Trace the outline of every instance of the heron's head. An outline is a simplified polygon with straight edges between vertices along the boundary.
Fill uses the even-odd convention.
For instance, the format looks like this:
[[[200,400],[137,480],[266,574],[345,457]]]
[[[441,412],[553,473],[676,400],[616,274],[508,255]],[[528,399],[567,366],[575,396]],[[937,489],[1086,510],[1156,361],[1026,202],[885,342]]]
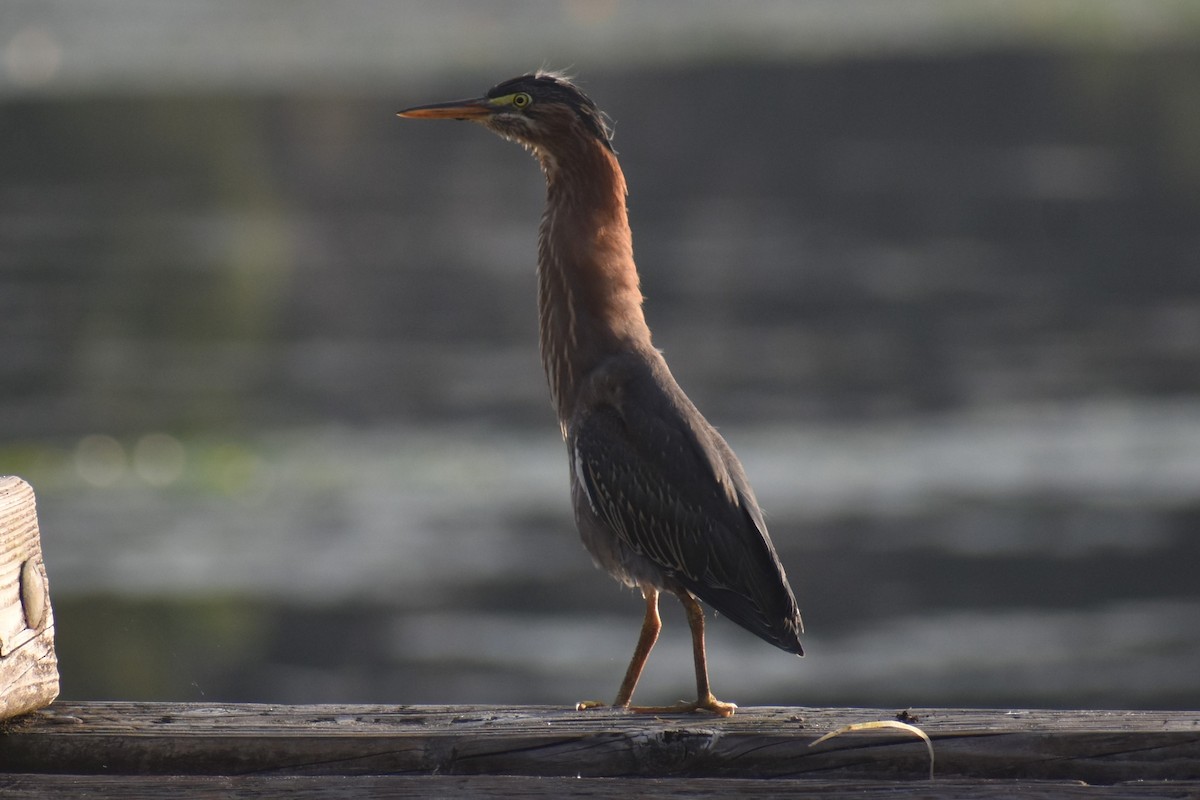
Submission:
[[[479,98],[418,106],[399,112],[400,117],[427,119],[454,119],[478,122],[501,136],[514,140],[542,154],[554,153],[573,141],[593,139],[611,151],[611,131],[604,116],[591,99],[565,77],[556,73],[540,71],[501,82]]]

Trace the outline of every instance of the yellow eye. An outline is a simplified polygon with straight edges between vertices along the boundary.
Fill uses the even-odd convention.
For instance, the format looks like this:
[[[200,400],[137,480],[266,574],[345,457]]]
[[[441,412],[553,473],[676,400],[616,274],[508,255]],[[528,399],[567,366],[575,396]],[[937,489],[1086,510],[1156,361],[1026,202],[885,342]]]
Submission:
[[[532,103],[532,99],[529,94],[522,92],[514,95],[512,98],[511,102],[514,107],[518,109],[523,109]]]

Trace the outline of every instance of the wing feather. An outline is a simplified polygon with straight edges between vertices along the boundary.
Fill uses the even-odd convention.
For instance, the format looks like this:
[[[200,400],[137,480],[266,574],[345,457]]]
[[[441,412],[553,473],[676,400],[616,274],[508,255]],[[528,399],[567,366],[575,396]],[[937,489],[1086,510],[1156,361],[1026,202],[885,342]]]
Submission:
[[[595,405],[572,428],[571,442],[575,472],[597,517],[629,548],[657,564],[664,573],[729,618],[763,638],[791,652],[799,652],[799,612],[762,520],[762,515],[739,462],[723,440],[679,391],[677,398],[668,394],[648,398],[636,383],[625,388],[624,402]]]

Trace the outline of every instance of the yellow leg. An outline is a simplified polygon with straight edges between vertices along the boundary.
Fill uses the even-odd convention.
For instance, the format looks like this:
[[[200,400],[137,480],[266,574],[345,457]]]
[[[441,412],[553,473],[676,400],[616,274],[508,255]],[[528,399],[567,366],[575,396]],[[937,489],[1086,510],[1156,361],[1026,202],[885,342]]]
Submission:
[[[737,705],[718,701],[711,692],[708,678],[704,634],[704,616],[702,607],[690,593],[682,590],[678,596],[684,607],[691,631],[697,687],[697,700],[693,702],[684,702],[671,706],[629,706],[634,690],[661,629],[661,621],[658,611],[658,591],[652,588],[643,588],[643,595],[646,601],[646,613],[638,643],[613,706],[637,713],[676,713],[703,710],[725,717],[732,716]],[[584,701],[576,705],[578,710],[601,707],[605,705],[598,701]]]
[[[613,707],[627,708],[650,653],[656,642],[661,629],[661,620],[658,609],[659,591],[651,587],[643,587],[643,596],[646,603],[646,609],[642,627],[636,647],[616,698],[612,704]],[[601,701],[583,701],[577,704],[577,710],[604,707]]]
[[[681,592],[679,598],[684,607],[691,631],[697,686],[697,700],[695,708],[707,710],[722,716],[731,716],[737,705],[718,701],[711,692],[707,670],[705,639],[705,624],[702,606],[690,593]]]

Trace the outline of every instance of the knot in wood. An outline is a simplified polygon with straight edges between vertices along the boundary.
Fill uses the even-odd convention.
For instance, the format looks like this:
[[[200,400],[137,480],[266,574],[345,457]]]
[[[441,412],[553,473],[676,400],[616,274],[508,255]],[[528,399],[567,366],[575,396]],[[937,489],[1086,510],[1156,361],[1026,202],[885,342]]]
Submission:
[[[27,559],[22,566],[20,574],[20,596],[27,627],[33,630],[39,630],[46,619],[47,595],[45,581],[39,559]]]
[[[640,775],[658,775],[685,774],[695,771],[704,772],[704,765],[708,762],[720,735],[719,730],[704,728],[668,728],[663,729],[639,731],[630,737],[631,753]]]

